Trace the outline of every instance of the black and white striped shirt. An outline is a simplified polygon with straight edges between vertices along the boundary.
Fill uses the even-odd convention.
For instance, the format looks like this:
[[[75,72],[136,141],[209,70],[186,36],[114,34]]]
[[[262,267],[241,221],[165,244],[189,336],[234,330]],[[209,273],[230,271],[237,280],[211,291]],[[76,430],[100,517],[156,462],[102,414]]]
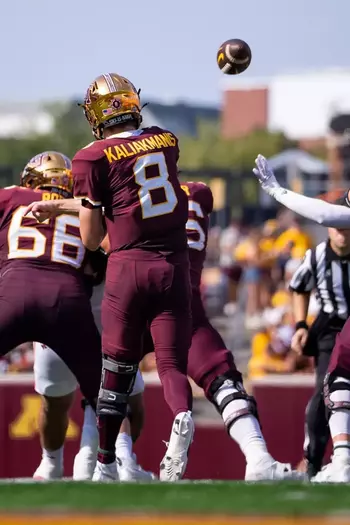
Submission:
[[[317,298],[320,304],[321,311],[329,315],[335,315],[345,320],[350,314],[350,255],[342,258],[335,253],[332,249],[328,240],[319,244],[314,248],[307,251],[303,261],[300,266],[294,274],[289,284],[290,290],[300,293],[307,293],[315,289]]]

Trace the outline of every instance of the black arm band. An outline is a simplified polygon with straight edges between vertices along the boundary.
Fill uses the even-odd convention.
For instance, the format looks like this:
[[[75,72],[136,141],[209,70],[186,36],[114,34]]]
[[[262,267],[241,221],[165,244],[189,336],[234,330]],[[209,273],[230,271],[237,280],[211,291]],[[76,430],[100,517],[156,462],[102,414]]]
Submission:
[[[300,329],[303,329],[308,330],[309,328],[308,324],[304,321],[298,321],[295,325],[295,329],[296,331]]]

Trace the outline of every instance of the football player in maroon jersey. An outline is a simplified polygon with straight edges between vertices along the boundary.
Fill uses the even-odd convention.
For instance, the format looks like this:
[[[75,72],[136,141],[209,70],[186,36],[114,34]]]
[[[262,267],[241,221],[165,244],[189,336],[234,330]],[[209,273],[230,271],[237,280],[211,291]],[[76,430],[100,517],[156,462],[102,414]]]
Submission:
[[[54,348],[63,360],[65,369],[75,376],[86,398],[94,406],[98,395],[101,364],[100,338],[93,319],[83,271],[86,253],[79,234],[79,218],[63,214],[40,224],[31,216],[24,217],[28,203],[39,200],[55,200],[72,196],[71,161],[62,154],[55,152],[45,152],[32,158],[23,171],[20,186],[0,190],[0,246],[1,268],[0,291],[0,320],[1,356],[13,348],[28,341],[38,341],[46,347]],[[43,452],[43,460],[35,476],[48,479],[62,476],[62,447],[67,425],[67,412],[72,400],[71,391],[53,393],[38,378],[36,373],[36,385],[44,399],[40,429]]]
[[[143,332],[149,322],[157,359],[157,365],[166,400],[174,415],[174,422],[166,454],[161,464],[161,480],[174,481],[181,478],[186,468],[188,451],[193,438],[194,428],[191,412],[192,404],[192,392],[186,374],[188,353],[191,337],[191,320],[189,266],[185,226],[188,214],[186,196],[180,187],[177,165],[179,151],[177,138],[171,133],[157,127],[140,128],[142,119],[139,93],[128,79],[112,73],[99,76],[89,87],[82,106],[96,141],[79,151],[73,160],[74,196],[83,200],[80,212],[80,231],[84,245],[91,250],[97,249],[107,230],[111,246],[108,262],[104,297],[102,307],[102,339],[103,365],[102,382],[97,407],[99,435],[99,451],[94,481],[116,479],[115,442],[126,411],[128,400],[139,365]]]
[[[243,386],[241,373],[236,369],[232,353],[226,346],[220,335],[210,322],[205,312],[200,292],[200,286],[206,251],[208,236],[209,216],[213,208],[213,198],[211,190],[206,184],[199,182],[187,182],[181,186],[188,198],[189,215],[186,227],[188,239],[192,293],[192,308],[193,330],[191,347],[189,351],[188,366],[188,375],[203,389],[206,396],[219,412],[230,436],[237,442],[246,458],[247,463],[245,479],[249,481],[274,480],[300,478],[300,473],[292,472],[290,464],[282,464],[274,460],[268,452],[261,430],[257,415],[257,408],[254,398],[248,395]],[[144,342],[144,353],[153,352],[153,343],[146,331]]]

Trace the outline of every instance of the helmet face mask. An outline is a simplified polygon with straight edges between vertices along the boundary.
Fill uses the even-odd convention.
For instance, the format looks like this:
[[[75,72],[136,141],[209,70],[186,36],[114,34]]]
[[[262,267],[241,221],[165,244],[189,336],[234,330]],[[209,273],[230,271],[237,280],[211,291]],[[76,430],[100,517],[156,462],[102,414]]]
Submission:
[[[72,196],[73,187],[72,168],[70,159],[61,153],[52,151],[48,151],[37,155],[28,162],[21,174],[21,186],[38,190],[45,190],[55,194],[62,198],[68,198]]]
[[[129,122],[133,122],[138,129],[142,121],[139,93],[131,82],[127,79],[114,73],[110,73],[98,77],[88,88],[83,104],[80,104],[84,111],[85,116],[91,126],[94,137],[99,140],[104,138],[104,128],[120,125]]]

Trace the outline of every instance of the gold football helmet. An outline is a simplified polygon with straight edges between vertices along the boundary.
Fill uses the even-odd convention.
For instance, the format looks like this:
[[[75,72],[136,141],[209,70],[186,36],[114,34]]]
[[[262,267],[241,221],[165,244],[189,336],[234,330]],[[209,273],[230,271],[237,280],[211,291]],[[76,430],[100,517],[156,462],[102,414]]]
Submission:
[[[70,159],[61,153],[53,151],[46,151],[35,156],[28,162],[21,174],[21,186],[34,189],[46,190],[57,194],[64,198],[68,198],[72,196],[73,184],[72,171],[72,165]]]
[[[84,113],[92,129],[93,134],[96,139],[104,139],[103,132],[104,128],[113,126],[134,120],[139,128],[142,120],[139,94],[141,90],[136,90],[135,86],[126,78],[114,73],[102,74],[94,80],[90,85],[85,96],[84,103],[79,105],[84,108]]]

